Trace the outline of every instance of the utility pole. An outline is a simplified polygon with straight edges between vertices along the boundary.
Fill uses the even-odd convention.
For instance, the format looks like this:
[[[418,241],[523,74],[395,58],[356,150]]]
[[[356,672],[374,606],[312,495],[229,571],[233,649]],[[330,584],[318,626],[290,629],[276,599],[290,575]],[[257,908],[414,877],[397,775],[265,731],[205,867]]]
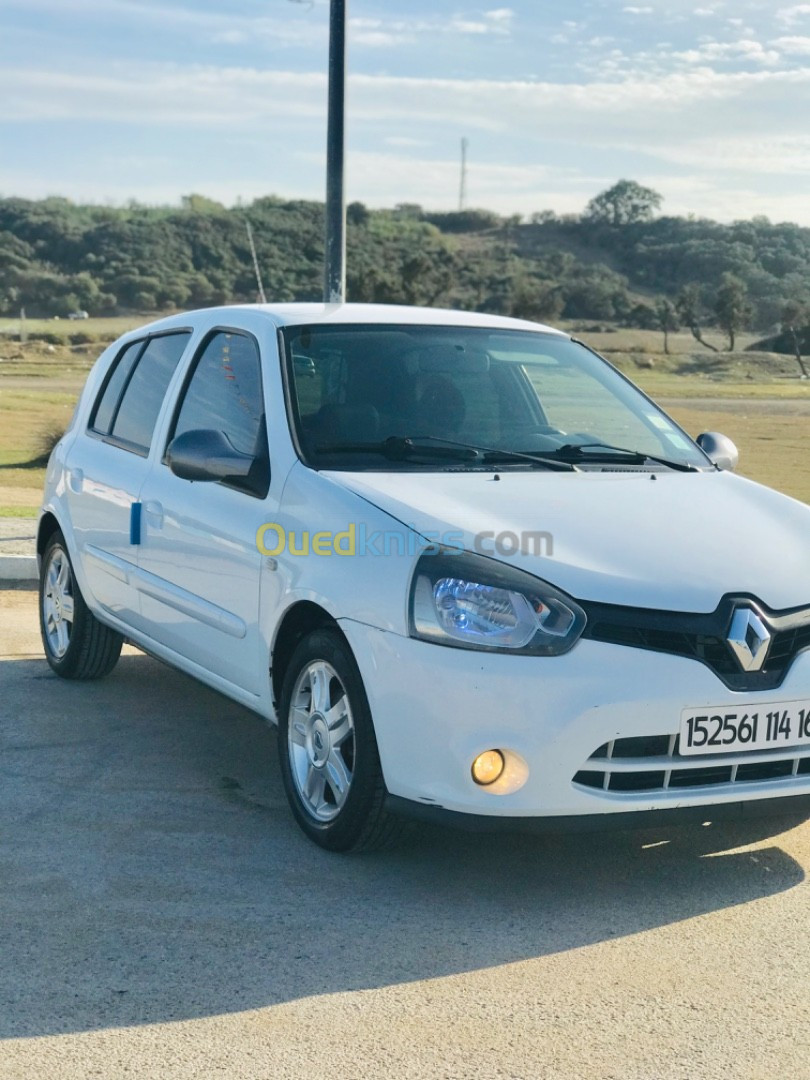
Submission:
[[[467,161],[468,139],[464,136],[461,140],[461,165],[459,195],[459,211],[463,210],[466,202],[467,186]]]
[[[345,299],[346,255],[346,212],[344,186],[346,33],[346,16],[347,0],[330,0],[330,26],[328,94],[327,165],[325,236],[324,303],[343,303]]]

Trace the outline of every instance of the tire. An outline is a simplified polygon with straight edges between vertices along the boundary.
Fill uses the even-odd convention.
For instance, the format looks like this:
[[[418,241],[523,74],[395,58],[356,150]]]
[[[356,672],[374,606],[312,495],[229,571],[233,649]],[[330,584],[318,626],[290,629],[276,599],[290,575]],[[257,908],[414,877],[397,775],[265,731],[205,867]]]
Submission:
[[[57,531],[49,539],[42,557],[39,592],[40,631],[46,658],[53,671],[65,679],[88,680],[101,678],[111,672],[119,657],[123,642],[122,636],[98,621],[87,607],[76,580],[63,535]]]
[[[278,723],[279,757],[284,787],[295,819],[305,834],[318,845],[333,852],[361,851],[390,846],[406,830],[406,823],[388,813],[384,805],[386,794],[371,714],[359,670],[343,636],[333,629],[315,630],[301,641],[290,660],[283,682]]]

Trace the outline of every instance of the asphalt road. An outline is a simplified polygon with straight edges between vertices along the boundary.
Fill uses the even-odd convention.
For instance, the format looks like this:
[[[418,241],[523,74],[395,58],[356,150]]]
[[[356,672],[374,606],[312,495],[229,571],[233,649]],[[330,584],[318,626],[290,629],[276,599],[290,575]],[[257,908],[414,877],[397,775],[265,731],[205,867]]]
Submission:
[[[40,654],[32,591],[0,591],[0,1075],[3,1080],[228,1077],[250,1080],[297,1078],[487,1078],[621,1080],[810,1079],[809,826],[776,820],[767,826],[551,839],[478,837],[425,828],[398,851],[363,857],[329,856],[298,833],[284,804],[272,734],[257,717],[131,649],[110,677],[97,684],[70,684],[53,677]]]

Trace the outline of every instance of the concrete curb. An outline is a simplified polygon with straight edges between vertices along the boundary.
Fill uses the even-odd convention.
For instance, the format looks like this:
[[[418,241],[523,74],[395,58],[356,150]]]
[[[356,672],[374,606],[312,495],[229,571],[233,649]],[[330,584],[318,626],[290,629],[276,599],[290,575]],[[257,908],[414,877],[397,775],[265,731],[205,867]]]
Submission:
[[[0,581],[36,581],[38,577],[37,556],[27,555],[0,555]]]

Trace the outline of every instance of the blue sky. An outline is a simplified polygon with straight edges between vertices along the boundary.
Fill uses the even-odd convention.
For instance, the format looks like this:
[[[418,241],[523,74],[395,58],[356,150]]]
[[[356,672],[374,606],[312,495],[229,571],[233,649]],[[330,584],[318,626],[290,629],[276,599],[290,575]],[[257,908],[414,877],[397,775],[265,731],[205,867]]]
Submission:
[[[457,206],[460,139],[469,139],[468,204],[513,213],[580,211],[590,197],[621,177],[632,177],[661,191],[666,212],[730,220],[760,214],[810,225],[810,3],[751,0],[506,0],[480,4],[417,0],[349,0],[348,197],[378,207],[413,201],[434,209]],[[0,194],[39,197],[49,194],[102,202],[176,202],[183,193],[200,192],[229,204],[263,194],[323,198],[328,2],[278,0],[0,0]]]

